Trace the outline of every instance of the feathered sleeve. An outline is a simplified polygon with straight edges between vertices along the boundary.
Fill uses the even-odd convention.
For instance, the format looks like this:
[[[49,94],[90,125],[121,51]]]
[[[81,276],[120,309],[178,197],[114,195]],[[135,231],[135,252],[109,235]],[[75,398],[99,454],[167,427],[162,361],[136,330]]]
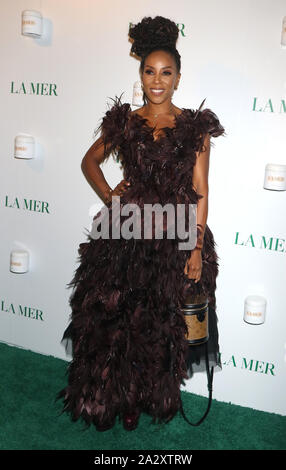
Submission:
[[[128,115],[131,108],[129,103],[122,103],[121,99],[122,94],[120,97],[111,98],[114,103],[106,113],[102,119],[101,123],[98,127],[94,132],[95,137],[100,131],[100,136],[102,137],[104,146],[104,155],[105,159],[111,154],[118,161],[119,157],[119,153],[124,145],[125,141],[125,126],[128,119]]]
[[[201,110],[205,100],[204,100],[194,116],[194,122],[197,130],[199,143],[198,147],[198,151],[203,151],[203,145],[204,139],[207,133],[209,133],[211,137],[217,137],[222,135],[224,136],[226,135],[225,130],[216,114],[212,110],[208,108]]]

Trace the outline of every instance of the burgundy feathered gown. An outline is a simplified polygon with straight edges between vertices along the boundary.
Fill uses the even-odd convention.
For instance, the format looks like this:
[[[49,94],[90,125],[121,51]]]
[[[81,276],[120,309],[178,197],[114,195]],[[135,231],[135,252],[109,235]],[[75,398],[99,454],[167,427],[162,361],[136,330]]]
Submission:
[[[138,407],[153,417],[152,423],[169,422],[180,408],[180,385],[193,374],[193,363],[203,364],[204,352],[203,346],[189,346],[185,337],[187,331],[183,313],[179,310],[187,287],[192,290],[194,283],[184,273],[185,263],[191,252],[178,249],[178,239],[123,239],[101,238],[96,240],[89,235],[87,241],[79,245],[79,264],[72,281],[67,285],[73,287],[70,304],[72,310],[70,323],[62,338],[72,340],[73,358],[68,367],[68,385],[56,395],[64,400],[63,411],[70,412],[74,421],[81,416],[88,425],[92,423],[101,431],[113,426],[118,415],[121,420],[123,413]],[[106,113],[98,129],[102,134],[105,146],[111,144],[110,152],[122,163],[123,177],[132,184],[120,199],[121,208],[125,203],[135,203],[142,209],[144,203],[156,204],[176,203],[195,204],[200,196],[195,191],[192,184],[193,167],[196,161],[196,151],[201,150],[206,132],[214,138],[225,133],[217,117],[210,109],[199,110],[185,109],[177,116],[174,128],[164,128],[164,135],[155,140],[152,129],[141,115],[131,113],[131,107],[116,96],[113,106]],[[202,252],[203,268],[200,282],[208,296],[209,304],[209,363],[220,366],[215,295],[218,260],[212,231],[206,226]]]

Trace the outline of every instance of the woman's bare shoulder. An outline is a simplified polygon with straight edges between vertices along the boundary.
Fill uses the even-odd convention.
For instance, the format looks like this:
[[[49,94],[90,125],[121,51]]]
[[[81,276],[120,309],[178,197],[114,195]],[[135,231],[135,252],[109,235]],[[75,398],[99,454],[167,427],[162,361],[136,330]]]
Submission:
[[[144,108],[144,106],[140,108],[132,111],[131,112],[130,114],[132,115],[137,114],[140,116],[144,115],[142,113],[142,112]]]

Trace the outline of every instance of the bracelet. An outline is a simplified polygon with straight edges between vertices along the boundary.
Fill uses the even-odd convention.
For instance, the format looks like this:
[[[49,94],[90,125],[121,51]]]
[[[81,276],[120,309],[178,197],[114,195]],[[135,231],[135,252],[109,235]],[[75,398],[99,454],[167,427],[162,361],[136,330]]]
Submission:
[[[198,251],[202,251],[202,246],[199,246],[197,244],[193,250],[196,251],[194,250]]]
[[[108,194],[106,198],[105,196],[105,203],[107,204],[111,202],[112,200],[112,195],[110,198],[110,196],[113,191],[113,189],[109,188],[108,190]]]

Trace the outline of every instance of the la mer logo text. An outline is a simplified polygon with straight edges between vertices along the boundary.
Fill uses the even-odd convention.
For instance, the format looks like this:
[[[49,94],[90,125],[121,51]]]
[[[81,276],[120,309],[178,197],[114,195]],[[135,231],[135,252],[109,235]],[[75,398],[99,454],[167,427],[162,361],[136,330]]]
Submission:
[[[254,248],[258,248],[267,250],[271,251],[282,252],[286,252],[286,248],[285,239],[270,237],[268,238],[264,236],[256,237],[252,234],[250,234],[246,237],[243,238],[240,234],[240,232],[236,232],[235,239],[235,244],[237,245],[246,246]]]
[[[262,317],[262,312],[255,312],[247,311],[246,314],[247,316],[254,317]]]
[[[13,94],[25,94],[47,96],[58,96],[56,89],[57,89],[57,85],[53,83],[35,83],[31,82],[26,84],[23,82],[17,85],[14,81],[11,82],[10,93]]]
[[[33,20],[22,20],[22,24],[25,25],[34,25],[37,23]]]
[[[23,198],[25,199],[21,200],[20,198],[16,197],[9,201],[9,198],[6,194],[5,201],[5,207],[20,209],[31,211],[35,212],[46,213],[50,214],[48,206],[49,206],[49,203],[44,201],[35,200]]]
[[[8,302],[1,298],[0,303],[0,312],[8,313],[22,317],[27,319],[31,319],[44,321],[43,316],[43,311],[39,309],[32,307],[24,306],[20,304],[16,305],[10,302]]]
[[[271,363],[263,361],[252,359],[246,359],[245,357],[241,358],[237,358],[233,355],[227,359],[223,358],[220,352],[221,362],[223,366],[230,366],[253,372],[262,373],[266,375],[275,376],[274,369],[275,369],[275,365]]]
[[[270,99],[262,100],[258,101],[258,97],[255,97],[253,103],[252,111],[261,112],[268,112],[272,113],[276,112],[281,113],[286,113],[286,101],[283,99],[280,100],[280,102],[273,104],[272,100]]]

